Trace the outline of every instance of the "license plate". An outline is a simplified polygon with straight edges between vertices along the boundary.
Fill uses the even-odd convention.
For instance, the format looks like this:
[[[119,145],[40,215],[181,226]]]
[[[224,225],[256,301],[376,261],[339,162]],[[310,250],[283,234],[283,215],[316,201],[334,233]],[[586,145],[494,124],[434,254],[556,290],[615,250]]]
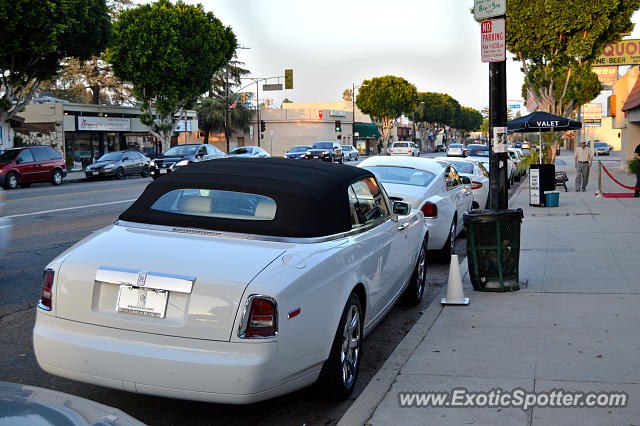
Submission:
[[[318,159],[320,157],[318,156],[313,156],[314,159]]]
[[[161,174],[166,174],[167,172],[167,170],[165,169],[160,169],[159,172]]]
[[[168,296],[169,292],[165,290],[151,289],[136,287],[125,285],[120,285],[116,307],[116,311],[146,316],[161,318],[165,317]]]
[[[99,172],[94,171],[93,173],[92,171],[92,175],[99,175]]]

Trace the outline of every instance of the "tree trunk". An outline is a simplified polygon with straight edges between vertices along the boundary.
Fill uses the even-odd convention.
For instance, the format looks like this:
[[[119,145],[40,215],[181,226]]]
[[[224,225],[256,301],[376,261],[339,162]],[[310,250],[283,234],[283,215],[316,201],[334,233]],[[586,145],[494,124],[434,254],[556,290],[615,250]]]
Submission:
[[[210,129],[206,128],[204,130],[204,144],[208,144],[209,139]]]
[[[96,85],[92,86],[91,85],[90,89],[92,92],[92,104],[97,105],[99,104],[100,98],[100,87]]]

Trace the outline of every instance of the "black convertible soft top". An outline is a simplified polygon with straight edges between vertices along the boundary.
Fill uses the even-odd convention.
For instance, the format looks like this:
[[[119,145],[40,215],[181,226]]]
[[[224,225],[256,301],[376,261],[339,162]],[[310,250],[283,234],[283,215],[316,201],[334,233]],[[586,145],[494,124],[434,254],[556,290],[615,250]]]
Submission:
[[[287,237],[321,237],[351,230],[351,218],[348,197],[348,186],[360,179],[375,176],[365,169],[335,164],[304,160],[227,158],[194,163],[165,176],[149,184],[143,193],[119,218],[126,221],[180,227],[202,228],[220,231]],[[166,193],[180,189],[211,189],[263,195],[276,201],[277,209],[273,220],[248,220],[186,215],[151,209],[152,205]]]

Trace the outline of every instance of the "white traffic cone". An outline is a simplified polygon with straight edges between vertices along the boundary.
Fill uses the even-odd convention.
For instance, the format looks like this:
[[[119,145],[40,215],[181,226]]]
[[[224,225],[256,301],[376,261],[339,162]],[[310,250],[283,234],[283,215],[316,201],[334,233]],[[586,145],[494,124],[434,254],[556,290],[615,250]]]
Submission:
[[[450,268],[448,280],[447,293],[447,297],[440,300],[443,305],[469,305],[469,298],[465,298],[463,293],[462,282],[457,255],[452,255],[451,258]]]

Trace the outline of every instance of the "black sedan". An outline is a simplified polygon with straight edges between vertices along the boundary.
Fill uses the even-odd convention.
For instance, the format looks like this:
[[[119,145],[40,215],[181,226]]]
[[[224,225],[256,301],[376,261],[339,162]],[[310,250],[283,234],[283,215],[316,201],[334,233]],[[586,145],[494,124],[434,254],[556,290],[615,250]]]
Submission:
[[[172,147],[161,155],[150,162],[150,169],[152,178],[156,179],[162,175],[170,173],[178,168],[186,166],[191,163],[227,157],[224,153],[213,145],[205,144],[186,144]]]
[[[108,153],[102,156],[94,163],[87,166],[85,170],[85,175],[88,180],[101,177],[114,177],[118,179],[125,179],[126,175],[139,174],[143,177],[149,176],[150,170],[150,159],[138,152],[134,151],[117,151]]]
[[[306,154],[306,152],[312,147],[308,145],[301,145],[299,146],[295,146],[290,149],[289,150],[285,155],[285,158],[292,159],[300,159],[305,158]]]
[[[315,143],[307,150],[306,157],[308,159],[326,161],[344,163],[344,154],[342,150],[342,146],[337,142],[327,141],[320,141]]]

